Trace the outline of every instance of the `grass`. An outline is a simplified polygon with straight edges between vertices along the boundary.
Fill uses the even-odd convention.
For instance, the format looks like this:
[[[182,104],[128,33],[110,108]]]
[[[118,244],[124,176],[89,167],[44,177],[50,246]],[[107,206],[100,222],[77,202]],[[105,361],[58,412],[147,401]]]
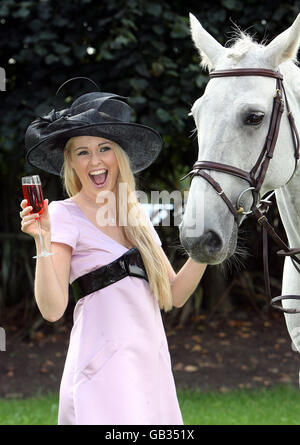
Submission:
[[[57,425],[58,398],[58,394],[49,393],[48,395],[41,395],[24,399],[0,399],[0,425]]]
[[[265,388],[257,390],[251,389],[238,389],[223,393],[216,392],[184,391],[177,390],[177,393],[185,425],[300,425],[300,392],[298,388],[282,385],[271,388]]]
[[[192,391],[178,389],[177,394],[185,425],[300,425],[300,391],[296,388],[284,385],[271,388],[256,390],[233,390],[225,393]],[[5,400],[0,398],[0,425],[57,425],[58,395],[49,393],[48,395],[39,395],[33,398]]]

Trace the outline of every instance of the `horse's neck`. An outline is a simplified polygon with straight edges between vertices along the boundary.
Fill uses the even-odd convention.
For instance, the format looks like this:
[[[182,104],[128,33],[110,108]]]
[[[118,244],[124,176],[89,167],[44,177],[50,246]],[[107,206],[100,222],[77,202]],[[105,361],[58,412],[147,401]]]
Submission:
[[[279,211],[284,227],[286,231],[290,247],[300,247],[300,160],[299,160],[297,169],[293,177],[287,185],[283,186],[276,190],[276,199]],[[280,67],[284,78],[284,83],[288,96],[289,104],[295,120],[296,127],[300,137],[300,91],[295,80],[295,76],[299,76],[300,70],[294,65],[284,64]]]
[[[284,226],[288,241],[287,245],[291,248],[300,248],[300,162],[299,160],[297,169],[293,177],[286,185],[281,187],[275,191],[277,204],[282,222]],[[297,130],[300,136],[300,91],[293,77],[295,74],[299,76],[299,68],[297,72],[290,73],[281,71],[283,74],[287,92],[289,93],[288,97],[290,108],[294,117]],[[284,270],[282,284],[282,295],[300,295],[300,274],[294,266],[289,255],[284,260]],[[285,318],[288,330],[291,337],[300,353],[300,346],[298,337],[300,326],[300,314],[285,314]],[[300,300],[283,300],[282,303],[284,307],[295,307],[300,309]],[[295,256],[300,259],[300,254]],[[289,84],[288,80],[292,81]]]
[[[283,75],[283,83],[287,93],[290,107],[295,119],[295,121],[299,134],[300,130],[300,88],[299,84],[300,70],[293,62],[289,61],[279,66],[280,71]]]
[[[300,247],[300,163],[298,163],[298,167],[296,172],[293,178],[288,185],[282,187],[276,190],[275,194],[278,207],[281,219],[285,229],[287,235],[289,247],[293,248]],[[300,255],[297,256],[300,258]]]
[[[298,167],[292,180],[287,185],[276,190],[276,200],[282,222],[284,226],[288,241],[287,243],[290,248],[300,248],[300,163],[298,163]],[[300,274],[293,264],[290,256],[286,256],[284,262],[282,285],[282,291],[281,295],[296,295],[300,296]],[[300,313],[296,314],[284,314],[287,328],[290,336],[295,346],[299,353],[300,351],[299,335],[300,331]],[[300,310],[300,300],[289,300],[282,300],[282,305],[287,308],[293,307]],[[297,253],[296,257],[300,260],[300,255]]]

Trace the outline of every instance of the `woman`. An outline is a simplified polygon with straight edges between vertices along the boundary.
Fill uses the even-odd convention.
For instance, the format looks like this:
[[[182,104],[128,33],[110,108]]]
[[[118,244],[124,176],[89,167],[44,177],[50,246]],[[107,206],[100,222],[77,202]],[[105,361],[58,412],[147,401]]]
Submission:
[[[143,170],[155,160],[161,148],[160,135],[149,127],[130,123],[131,108],[116,95],[96,92],[83,95],[74,101],[70,109],[51,113],[34,121],[28,129],[25,138],[26,155],[28,162],[45,170],[62,176],[64,186],[69,198],[49,203],[47,199],[40,220],[46,247],[56,255],[37,259],[35,282],[35,298],[40,311],[46,320],[54,322],[62,317],[68,304],[68,287],[70,282],[78,298],[74,311],[74,322],[60,388],[58,424],[183,424],[175,387],[167,341],[159,309],[169,311],[173,306],[181,307],[196,288],[204,272],[206,265],[195,263],[190,257],[177,275],[161,247],[161,242],[149,218],[136,197],[134,173]],[[34,215],[27,214],[31,210],[23,199],[21,203],[22,231],[35,238],[37,254],[41,249]]]

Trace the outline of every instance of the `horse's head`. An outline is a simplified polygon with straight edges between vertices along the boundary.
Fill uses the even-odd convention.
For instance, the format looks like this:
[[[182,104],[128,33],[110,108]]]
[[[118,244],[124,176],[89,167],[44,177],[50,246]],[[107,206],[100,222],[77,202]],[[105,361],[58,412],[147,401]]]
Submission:
[[[276,87],[276,79],[262,76],[227,77],[213,78],[208,82],[204,95],[196,100],[191,110],[198,132],[198,161],[210,161],[236,167],[249,173],[258,160],[264,145],[268,133]],[[200,54],[202,67],[212,71],[242,68],[258,68],[276,71],[280,69],[291,109],[298,106],[292,92],[299,88],[299,70],[295,64],[300,38],[300,13],[291,27],[278,36],[266,46],[253,41],[251,37],[242,32],[231,47],[223,47],[205,30],[194,16],[190,14],[191,31],[193,40]],[[238,225],[228,206],[208,181],[200,176],[194,176],[192,180],[184,217],[179,227],[181,243],[195,261],[211,264],[221,263],[235,252],[237,244]],[[273,157],[270,162],[260,190],[260,197],[264,196],[268,191],[277,189],[287,183],[293,172],[295,164],[293,143],[286,108],[283,114]],[[222,188],[233,205],[236,203],[240,193],[250,186],[246,180],[225,172],[205,169],[201,171],[208,173]],[[199,208],[203,209],[201,229],[197,236],[191,236],[191,229],[195,224],[192,215],[197,215]],[[253,194],[249,191],[242,196],[242,207],[248,211],[253,203]],[[246,216],[242,216],[239,221],[240,225]],[[200,208],[198,199],[203,200]]]

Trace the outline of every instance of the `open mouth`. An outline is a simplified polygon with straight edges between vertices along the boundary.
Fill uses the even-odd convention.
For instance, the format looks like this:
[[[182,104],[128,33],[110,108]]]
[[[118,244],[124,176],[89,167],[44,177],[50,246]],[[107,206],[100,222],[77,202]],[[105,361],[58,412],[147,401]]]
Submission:
[[[96,187],[101,187],[105,185],[107,181],[108,173],[107,169],[105,172],[106,173],[97,174],[95,175],[89,174],[89,176],[91,180]]]

